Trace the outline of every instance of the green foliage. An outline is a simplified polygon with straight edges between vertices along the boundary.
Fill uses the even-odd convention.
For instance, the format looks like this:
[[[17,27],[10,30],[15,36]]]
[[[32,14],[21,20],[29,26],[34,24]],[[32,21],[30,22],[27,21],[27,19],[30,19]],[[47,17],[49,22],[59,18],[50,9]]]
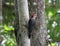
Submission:
[[[6,42],[6,46],[17,46],[16,43],[15,39],[9,38]]]
[[[59,30],[60,26],[60,16],[57,11],[58,11],[59,7],[58,8],[56,4],[54,7],[53,3],[50,3],[49,5],[48,0],[46,0],[46,6],[47,4],[46,9],[46,17],[48,21],[47,25],[47,29],[51,31],[48,33],[51,37],[49,37],[53,40],[51,41],[55,41],[59,42],[60,40],[60,28]]]
[[[5,5],[7,4],[3,5],[4,9],[3,7],[3,24],[8,24],[10,21],[11,25],[14,21],[15,19],[14,11],[14,7],[9,5]]]
[[[13,0],[4,0],[3,9],[3,30],[1,34],[3,35],[3,41],[6,40],[5,45],[6,46],[17,46],[17,45],[14,33],[14,26],[13,28],[14,23],[13,23],[15,19],[14,10],[14,6],[12,5],[11,4],[15,4],[13,2],[15,1]],[[4,3],[9,2],[10,4],[10,5],[7,5]]]
[[[51,43],[51,46],[56,46],[56,44],[55,43]]]
[[[9,27],[6,25],[4,25],[4,29],[7,31],[12,30],[14,30],[14,27],[13,26],[9,26]]]
[[[3,27],[4,31],[2,32],[3,38],[5,41],[6,39],[5,45],[8,46],[17,46],[16,40],[14,34],[14,28],[12,27],[10,27],[5,24]]]

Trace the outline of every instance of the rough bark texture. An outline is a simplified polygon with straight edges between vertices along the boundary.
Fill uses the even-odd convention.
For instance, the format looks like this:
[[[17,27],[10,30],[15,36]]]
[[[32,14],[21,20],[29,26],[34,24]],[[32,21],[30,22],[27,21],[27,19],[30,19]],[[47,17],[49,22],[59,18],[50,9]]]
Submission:
[[[17,36],[19,29],[19,18],[18,11],[18,7],[17,0],[14,0],[14,4],[15,14],[15,21],[14,26],[15,30],[14,31],[16,38],[17,44],[19,40],[18,41]]]
[[[2,0],[0,0],[0,29],[2,25]],[[0,33],[0,44],[2,40],[1,33],[0,31]],[[1,32],[1,28],[0,30]]]
[[[2,0],[0,0],[0,26],[2,23]]]
[[[32,12],[37,13],[37,7],[36,9],[37,5],[36,2],[37,4],[37,0],[29,0],[29,12],[31,16]]]
[[[15,0],[15,3],[17,3],[15,4],[15,10],[19,10],[17,11],[16,15],[19,15],[19,16],[16,16],[16,19],[17,19],[16,22],[17,22],[18,19],[18,25],[17,26],[18,28],[17,28],[18,30],[15,31],[17,32],[17,43],[18,43],[18,46],[31,46],[29,45],[29,40],[28,40],[27,30],[25,26],[27,23],[29,18],[28,3],[27,0]],[[19,13],[17,14],[17,13]],[[17,5],[16,4],[17,4]],[[17,7],[17,8],[16,8]],[[17,23],[16,24],[17,24]]]
[[[46,24],[45,15],[45,0],[37,0],[37,20],[36,21],[37,25],[36,23],[37,30],[34,30],[32,33],[31,42],[31,46],[47,46],[46,36],[47,36]]]

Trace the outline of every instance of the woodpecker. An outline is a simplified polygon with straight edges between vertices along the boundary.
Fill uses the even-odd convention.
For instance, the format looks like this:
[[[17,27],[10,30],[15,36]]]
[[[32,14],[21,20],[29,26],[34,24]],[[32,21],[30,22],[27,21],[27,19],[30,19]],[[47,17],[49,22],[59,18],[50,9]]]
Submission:
[[[33,30],[34,30],[36,23],[36,19],[35,21],[36,17],[36,14],[33,13],[30,18],[28,22],[28,37],[30,38]]]

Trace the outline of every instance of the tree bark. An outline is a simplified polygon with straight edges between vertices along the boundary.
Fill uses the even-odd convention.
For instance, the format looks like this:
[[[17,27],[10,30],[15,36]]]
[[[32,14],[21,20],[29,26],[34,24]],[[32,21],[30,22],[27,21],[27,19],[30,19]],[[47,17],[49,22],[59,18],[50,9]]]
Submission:
[[[37,15],[36,24],[37,30],[35,29],[32,33],[31,42],[31,46],[47,46],[47,40],[46,42],[47,38],[46,40],[47,36],[47,32],[46,25],[45,12],[45,0],[37,0]]]
[[[2,0],[0,0],[0,25],[2,25]]]
[[[37,0],[29,0],[29,10],[30,16],[33,12],[36,13],[37,13],[37,7],[36,9],[37,5]]]
[[[15,3],[17,3],[17,5],[15,4],[16,5],[15,10],[17,10],[17,11],[16,15],[19,15],[15,17],[17,18],[16,23],[18,19],[18,27],[17,25],[18,29],[17,31],[16,29],[17,35],[16,39],[17,39],[18,46],[30,46],[29,43],[30,45],[27,33],[27,30],[25,26],[27,23],[29,19],[29,15],[28,6],[28,1],[26,0],[15,0]],[[16,9],[16,7],[17,7],[17,8]],[[17,14],[17,13],[18,13],[19,14]]]
[[[2,40],[1,33],[2,21],[3,17],[2,19],[2,0],[0,0],[0,44]]]

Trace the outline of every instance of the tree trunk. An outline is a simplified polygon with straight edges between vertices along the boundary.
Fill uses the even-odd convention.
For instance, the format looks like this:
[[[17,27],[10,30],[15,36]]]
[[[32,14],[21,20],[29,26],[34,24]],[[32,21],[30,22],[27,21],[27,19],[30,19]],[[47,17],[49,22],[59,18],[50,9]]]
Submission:
[[[19,16],[16,16],[16,18],[18,20],[18,23],[17,24],[19,24],[19,25],[16,25],[18,27],[18,30],[15,31],[17,32],[17,37],[16,40],[17,40],[18,46],[30,46],[29,44],[31,44],[29,43],[29,39],[28,39],[27,30],[25,26],[27,23],[29,19],[28,3],[27,0],[15,0],[15,3],[17,3],[15,4],[15,9],[17,12],[16,15],[19,15]],[[19,13],[17,14],[17,13]],[[17,5],[16,4],[17,4]],[[16,8],[17,7],[17,8]],[[17,22],[17,21],[16,21]],[[18,26],[19,26],[19,27]]]
[[[37,7],[36,9],[37,5],[37,0],[29,0],[29,10],[30,16],[33,12],[36,13],[37,13]]]
[[[36,21],[37,25],[36,23],[37,30],[35,29],[32,33],[31,42],[31,46],[47,46],[47,40],[46,42],[47,38],[46,40],[47,36],[46,38],[47,34],[46,26],[45,13],[45,0],[37,0],[37,20]]]
[[[1,30],[2,22],[2,0],[0,0],[0,44],[2,40],[1,34]]]
[[[2,24],[2,0],[0,0],[0,27]]]

